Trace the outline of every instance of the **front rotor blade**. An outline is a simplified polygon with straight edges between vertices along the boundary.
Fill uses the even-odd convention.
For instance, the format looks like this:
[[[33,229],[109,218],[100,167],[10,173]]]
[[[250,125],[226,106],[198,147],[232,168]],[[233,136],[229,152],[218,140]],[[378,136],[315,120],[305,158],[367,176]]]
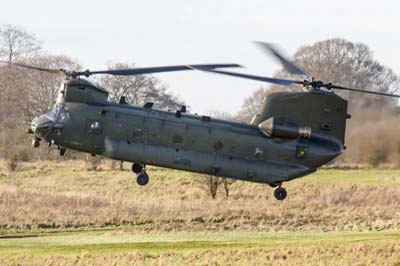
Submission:
[[[284,79],[280,79],[267,77],[251,75],[239,73],[224,71],[216,70],[212,70],[205,68],[194,68],[202,71],[214,73],[226,75],[242,78],[259,81],[271,83],[281,85],[288,86],[292,84],[298,84],[302,85],[304,83],[301,81],[297,81]]]
[[[21,67],[35,70],[49,73],[54,74],[66,74],[65,70],[44,68],[28,65],[20,63],[11,63],[6,61],[0,60],[0,63],[8,64],[8,65]]]
[[[332,85],[328,87],[330,88],[342,90],[352,91],[364,93],[379,95],[383,96],[394,97],[400,98],[400,95],[385,93],[372,91],[356,89],[345,87],[340,86],[336,85]]]
[[[217,68],[221,68],[242,67],[237,64],[205,64],[203,65],[180,65],[172,66],[150,67],[143,68],[123,69],[108,70],[100,71],[93,71],[79,72],[73,73],[78,76],[83,75],[87,76],[89,75],[102,74],[119,75],[121,76],[136,75],[167,72],[178,71],[192,70],[198,68],[203,68],[211,70]]]
[[[277,51],[273,45],[268,43],[262,42],[254,42],[258,45],[264,50],[269,52],[270,53],[280,61],[286,71],[291,74],[298,75],[302,75],[309,76],[309,74],[305,71],[286,58],[280,53]]]

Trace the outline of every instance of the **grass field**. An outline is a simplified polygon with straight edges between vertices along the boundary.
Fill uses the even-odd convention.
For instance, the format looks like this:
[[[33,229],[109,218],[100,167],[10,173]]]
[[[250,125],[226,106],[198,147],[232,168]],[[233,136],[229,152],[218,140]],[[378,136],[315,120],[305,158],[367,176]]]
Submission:
[[[43,234],[34,237],[14,238],[0,238],[0,265],[41,265],[45,264],[80,265],[91,265],[95,264],[110,265],[181,265],[189,262],[194,265],[263,265],[267,264],[278,265],[394,265],[400,262],[400,232],[336,233],[283,233],[241,232],[187,233],[139,234],[124,230],[99,230],[95,231]]]
[[[0,167],[0,265],[180,265],[189,263],[196,265],[400,265],[400,170],[347,170],[325,169],[305,178],[284,184],[289,193],[287,201],[279,202],[273,198],[273,190],[269,186],[244,182],[234,182],[230,187],[230,196],[226,198],[222,189],[213,201],[199,180],[200,176],[184,172],[155,168],[149,169],[150,183],[145,187],[136,186],[132,172],[110,170],[106,163],[100,171],[87,171],[83,163],[71,161],[67,162],[52,162],[28,163],[21,165],[17,172],[9,172]]]

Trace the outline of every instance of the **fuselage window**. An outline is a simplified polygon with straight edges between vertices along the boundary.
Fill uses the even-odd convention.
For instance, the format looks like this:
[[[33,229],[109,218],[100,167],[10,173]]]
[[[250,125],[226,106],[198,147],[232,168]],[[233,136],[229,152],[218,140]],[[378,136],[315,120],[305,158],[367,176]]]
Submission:
[[[91,135],[92,134],[98,135],[102,133],[102,126],[100,122],[98,121],[90,121],[90,122],[88,126],[88,131]]]

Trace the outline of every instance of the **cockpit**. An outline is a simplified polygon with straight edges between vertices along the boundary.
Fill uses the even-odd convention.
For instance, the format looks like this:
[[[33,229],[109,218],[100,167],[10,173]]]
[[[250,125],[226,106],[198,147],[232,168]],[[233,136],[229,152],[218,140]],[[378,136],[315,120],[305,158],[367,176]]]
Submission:
[[[50,120],[54,122],[62,123],[69,119],[69,112],[67,107],[65,104],[57,103],[53,106],[53,107],[46,115],[46,117]]]

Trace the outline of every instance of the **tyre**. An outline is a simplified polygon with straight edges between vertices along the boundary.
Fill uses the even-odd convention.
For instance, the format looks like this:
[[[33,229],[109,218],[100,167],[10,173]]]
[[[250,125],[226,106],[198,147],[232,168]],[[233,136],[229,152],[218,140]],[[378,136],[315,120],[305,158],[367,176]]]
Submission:
[[[146,172],[142,172],[143,173],[139,173],[137,176],[137,180],[136,180],[138,184],[142,186],[146,185],[149,181],[149,177]]]
[[[279,187],[274,191],[274,195],[277,200],[283,200],[287,197],[287,193],[286,189],[282,188],[284,187]]]
[[[132,166],[132,171],[137,174],[140,174],[143,170],[143,168],[140,164],[134,163]]]

